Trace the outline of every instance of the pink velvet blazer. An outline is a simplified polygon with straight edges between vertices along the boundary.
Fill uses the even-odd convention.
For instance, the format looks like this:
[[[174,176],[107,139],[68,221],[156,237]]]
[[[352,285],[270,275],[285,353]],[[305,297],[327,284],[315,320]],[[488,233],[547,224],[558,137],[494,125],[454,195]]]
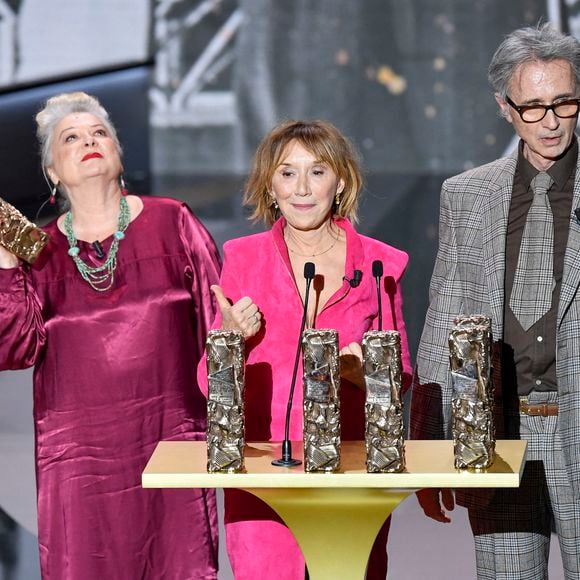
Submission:
[[[304,280],[294,280],[287,248],[283,237],[284,219],[280,218],[269,231],[228,241],[224,246],[224,261],[220,284],[226,296],[233,302],[245,296],[251,297],[263,314],[263,325],[261,331],[246,342],[246,441],[280,440],[284,438],[285,416],[303,306],[296,284],[304,285]],[[405,388],[410,384],[411,370],[405,326],[403,319],[400,281],[408,261],[407,254],[383,243],[358,234],[348,220],[339,218],[334,222],[346,232],[347,249],[345,276],[351,279],[355,268],[363,272],[361,284],[353,289],[346,280],[319,312],[316,321],[316,328],[332,328],[338,331],[340,348],[352,342],[360,342],[365,331],[377,327],[378,312],[375,280],[372,276],[372,261],[381,259],[384,269],[384,278],[382,287],[383,329],[395,329],[401,333]],[[364,439],[364,392],[344,379],[341,386],[342,440]],[[300,365],[293,402],[290,433],[291,440],[302,440],[302,394],[301,383],[302,369]],[[205,357],[199,364],[198,375],[200,388],[207,396],[207,380]],[[212,326],[217,329],[222,324],[219,312]]]

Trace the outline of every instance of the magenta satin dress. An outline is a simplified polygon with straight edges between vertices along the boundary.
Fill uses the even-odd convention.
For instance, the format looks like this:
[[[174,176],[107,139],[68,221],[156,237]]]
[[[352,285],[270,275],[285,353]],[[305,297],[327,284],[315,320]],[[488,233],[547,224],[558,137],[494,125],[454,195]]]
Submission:
[[[220,283],[227,297],[234,302],[247,295],[256,303],[263,315],[263,325],[260,332],[246,342],[246,441],[283,441],[285,418],[295,355],[302,314],[302,302],[296,284],[304,285],[304,280],[295,280],[283,233],[285,223],[282,217],[269,231],[229,241],[224,246],[224,265]],[[335,219],[335,224],[344,230],[346,238],[346,254],[345,275],[352,279],[355,268],[364,272],[360,286],[352,289],[346,281],[319,312],[316,322],[317,328],[333,328],[338,331],[340,349],[352,342],[360,342],[365,331],[377,327],[378,312],[375,281],[372,275],[372,261],[380,259],[384,265],[383,304],[383,329],[397,329],[401,335],[405,388],[410,384],[411,368],[402,308],[400,282],[408,262],[407,254],[383,243],[359,234],[347,219]],[[294,537],[278,516],[264,502],[244,491],[228,488],[225,492],[225,521],[227,549],[236,580],[250,580],[272,578],[279,580],[304,580],[304,559]],[[364,392],[344,379],[341,384],[341,430],[343,440],[364,440]],[[387,573],[386,544],[390,520],[386,521],[377,538],[369,560],[367,580],[384,579]],[[302,391],[300,377],[294,394],[289,437],[293,440],[302,440]],[[207,394],[207,377],[205,363],[201,361],[198,370],[200,388]],[[218,311],[213,327],[221,326],[221,317]],[[316,290],[312,290],[311,300],[315,299]],[[334,548],[329,545],[329,559]],[[300,365],[298,377],[303,376]]]
[[[114,287],[100,294],[84,282],[67,252],[68,242],[53,222],[46,229],[52,239],[41,257],[43,267],[0,270],[0,369],[18,369],[34,365],[34,407],[40,555],[43,580],[167,580],[214,579],[217,575],[217,514],[213,490],[159,490],[141,489],[140,475],[158,440],[197,440],[205,437],[206,403],[197,385],[196,368],[203,352],[205,336],[214,313],[209,285],[218,281],[220,259],[211,237],[183,203],[168,199],[144,197],[144,210],[129,226],[119,248]],[[83,260],[98,263],[90,244],[78,242]],[[111,243],[111,237],[102,243],[107,254]]]

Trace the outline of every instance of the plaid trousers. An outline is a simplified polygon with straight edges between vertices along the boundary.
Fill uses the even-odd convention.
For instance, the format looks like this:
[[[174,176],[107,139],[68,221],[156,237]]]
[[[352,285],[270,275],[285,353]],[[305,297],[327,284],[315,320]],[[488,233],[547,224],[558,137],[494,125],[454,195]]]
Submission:
[[[580,579],[580,499],[575,498],[564,464],[560,438],[557,428],[558,416],[547,417],[519,415],[521,438],[528,441],[528,454],[520,489],[497,489],[491,501],[486,507],[469,509],[469,517],[475,541],[477,573],[478,580],[540,580],[548,578],[548,560],[552,527],[558,535],[566,580]],[[532,393],[529,398],[534,403],[553,402],[557,400],[557,393]]]

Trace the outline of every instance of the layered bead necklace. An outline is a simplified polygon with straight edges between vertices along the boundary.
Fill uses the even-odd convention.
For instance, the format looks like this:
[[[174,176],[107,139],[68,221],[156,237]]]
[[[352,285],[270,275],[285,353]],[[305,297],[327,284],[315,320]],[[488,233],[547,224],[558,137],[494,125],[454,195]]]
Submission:
[[[106,261],[100,266],[96,267],[92,267],[86,264],[79,256],[79,250],[72,226],[72,212],[68,211],[64,219],[64,227],[69,246],[68,254],[71,256],[79,272],[84,280],[95,290],[99,292],[104,292],[112,287],[114,280],[114,275],[117,264],[117,254],[120,241],[125,237],[125,232],[130,222],[130,210],[125,196],[121,196],[119,214],[117,229],[113,235],[113,240]]]

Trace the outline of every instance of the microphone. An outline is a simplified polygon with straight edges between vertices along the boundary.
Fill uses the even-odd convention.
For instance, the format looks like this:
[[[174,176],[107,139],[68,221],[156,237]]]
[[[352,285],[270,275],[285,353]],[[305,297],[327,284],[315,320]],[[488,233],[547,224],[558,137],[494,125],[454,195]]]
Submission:
[[[353,289],[359,286],[361,282],[363,274],[362,271],[357,269],[358,270],[354,270],[352,279],[349,279],[345,276],[344,275],[343,280],[347,281]]]
[[[382,329],[382,310],[381,287],[381,279],[383,275],[383,263],[379,260],[375,260],[372,264],[372,274],[376,281],[377,292],[378,310],[378,330],[381,331]]]
[[[296,354],[289,397],[287,407],[285,425],[285,437],[282,446],[282,457],[272,461],[272,465],[276,466],[287,467],[296,466],[302,463],[300,460],[292,458],[292,448],[289,436],[290,421],[293,397],[297,375],[297,373],[302,347],[302,335],[305,327],[308,309],[308,303],[310,286],[315,276],[315,264],[311,262],[306,262],[304,266],[304,277],[306,280],[306,287],[303,313]]]
[[[101,244],[98,240],[95,240],[92,244],[92,246],[96,254],[97,258],[101,259],[105,256],[103,248]]]

